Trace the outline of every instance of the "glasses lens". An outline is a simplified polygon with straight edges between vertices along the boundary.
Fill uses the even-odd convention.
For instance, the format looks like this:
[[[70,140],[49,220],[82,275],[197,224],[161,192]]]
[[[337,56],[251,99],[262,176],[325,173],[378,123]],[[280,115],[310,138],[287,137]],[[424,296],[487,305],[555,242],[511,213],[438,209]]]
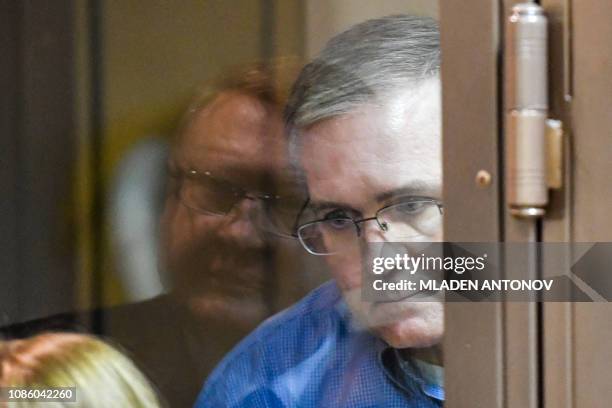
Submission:
[[[302,197],[275,196],[271,196],[271,198],[263,200],[263,211],[257,213],[257,223],[264,231],[283,236],[292,236],[295,232],[295,228],[297,219],[300,215],[306,199]]]
[[[390,206],[383,209],[378,212],[377,216],[379,223],[385,227],[387,236],[393,241],[399,241],[409,238],[413,239],[416,238],[434,240],[442,234],[442,214],[437,203],[432,201],[409,201]]]
[[[180,191],[180,198],[183,204],[192,209],[197,211],[222,215],[228,213],[240,198],[236,191],[214,180],[202,177],[194,178],[186,177],[183,181]]]
[[[306,224],[298,228],[298,236],[301,243],[306,250],[312,254],[319,255],[325,255],[329,253],[325,246],[325,244],[321,229],[321,222],[316,222],[312,223]]]
[[[298,230],[298,235],[303,246],[311,253],[318,255],[324,255],[333,254],[346,251],[356,243],[358,238],[357,229],[354,222],[348,218],[338,218],[314,222],[303,225]]]

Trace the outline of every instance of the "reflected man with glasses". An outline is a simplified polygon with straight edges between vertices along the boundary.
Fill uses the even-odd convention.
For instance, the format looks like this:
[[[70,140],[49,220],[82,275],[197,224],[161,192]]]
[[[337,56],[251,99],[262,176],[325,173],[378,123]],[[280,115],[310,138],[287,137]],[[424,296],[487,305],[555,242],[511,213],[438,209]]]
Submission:
[[[290,235],[296,216],[305,200],[304,192],[297,185],[288,160],[286,140],[283,136],[282,106],[285,99],[283,77],[291,75],[291,66],[281,61],[275,64],[257,64],[232,72],[202,89],[183,116],[174,138],[168,162],[168,183],[164,208],[160,222],[162,264],[167,271],[171,291],[158,299],[160,316],[142,317],[157,322],[159,334],[123,326],[114,330],[130,331],[133,337],[141,336],[140,344],[130,347],[145,367],[151,368],[150,375],[173,406],[191,406],[203,381],[214,367],[232,347],[266,317],[278,309],[278,281],[285,266],[278,263],[277,251],[290,251],[298,245]],[[300,276],[298,272],[291,276],[299,287]]]
[[[274,85],[273,73],[258,68],[228,78],[217,87],[219,91],[205,90],[200,98],[195,101],[182,120],[169,161],[170,184],[162,220],[162,233],[166,267],[171,273],[173,292],[182,299],[189,299],[189,306],[196,314],[215,315],[240,322],[247,328],[261,320],[275,308],[272,290],[274,286],[274,262],[270,237],[289,238],[296,215],[304,201],[304,193],[297,188],[286,154],[287,144],[283,137],[280,101],[283,97]]]
[[[444,328],[442,303],[429,298],[424,301],[401,299],[390,301],[367,301],[362,298],[362,269],[372,255],[370,243],[441,241],[443,208],[441,197],[441,124],[439,35],[436,22],[432,19],[407,16],[392,16],[364,22],[333,38],[316,58],[302,70],[290,96],[285,116],[292,160],[303,173],[310,198],[298,218],[295,234],[309,254],[324,256],[335,279],[315,290],[292,308],[267,321],[239,345],[213,372],[199,398],[197,406],[252,407],[438,407],[443,405],[444,396],[441,342]]]

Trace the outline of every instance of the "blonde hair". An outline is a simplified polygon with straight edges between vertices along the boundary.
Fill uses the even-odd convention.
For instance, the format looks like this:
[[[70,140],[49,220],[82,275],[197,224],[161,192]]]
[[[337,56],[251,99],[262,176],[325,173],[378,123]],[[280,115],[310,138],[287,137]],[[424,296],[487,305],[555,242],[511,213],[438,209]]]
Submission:
[[[16,407],[53,407],[159,407],[163,406],[151,384],[129,359],[116,349],[108,344],[91,336],[71,333],[46,333],[28,339],[0,342],[0,387],[26,387],[30,388],[61,387],[76,387],[76,402],[55,403],[43,402],[20,402],[10,405]]]

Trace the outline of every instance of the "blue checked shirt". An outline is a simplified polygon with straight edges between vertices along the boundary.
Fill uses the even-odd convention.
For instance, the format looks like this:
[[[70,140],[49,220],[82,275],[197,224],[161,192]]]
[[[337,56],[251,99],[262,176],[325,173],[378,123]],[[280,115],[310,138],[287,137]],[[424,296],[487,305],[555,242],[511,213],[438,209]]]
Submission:
[[[359,408],[376,407],[429,408],[443,406],[444,390],[440,385],[428,383],[415,364],[401,364],[402,370],[392,369],[385,358],[394,352],[383,342],[351,322],[350,313],[335,283],[328,282],[312,292],[293,307],[269,319],[231,351],[209,377],[195,404],[196,408],[211,407],[217,408],[232,407],[298,407],[302,408],[341,407]]]

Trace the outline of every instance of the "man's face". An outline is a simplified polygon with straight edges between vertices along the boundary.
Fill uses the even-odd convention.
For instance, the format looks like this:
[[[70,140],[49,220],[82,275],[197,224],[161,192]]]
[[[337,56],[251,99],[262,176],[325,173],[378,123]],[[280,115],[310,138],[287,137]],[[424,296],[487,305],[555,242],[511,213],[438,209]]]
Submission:
[[[352,113],[325,120],[310,127],[303,132],[301,164],[305,170],[312,206],[317,218],[324,218],[331,213],[347,215],[355,219],[371,217],[382,207],[413,197],[428,197],[440,200],[442,179],[441,175],[440,96],[439,80],[435,78],[426,81],[402,95],[392,98],[382,106],[366,106]],[[443,308],[441,302],[403,301],[389,303],[361,301],[362,263],[367,255],[367,245],[361,245],[361,253],[339,253],[327,257],[331,270],[351,309],[359,320],[393,346],[399,348],[431,346],[440,342],[443,332]],[[383,242],[388,239],[374,220],[360,224],[362,242]],[[434,235],[427,238],[431,241],[442,240],[441,226]]]
[[[188,207],[180,196],[184,193],[187,185],[196,186],[203,209],[215,210],[219,198],[215,189],[237,189],[253,195],[267,193],[276,186],[287,167],[285,139],[281,136],[282,124],[279,113],[250,96],[235,92],[226,92],[221,94],[197,114],[178,141],[172,153],[169,165],[173,179],[162,219],[163,245],[166,266],[174,281],[175,290],[195,302],[200,309],[211,307],[211,303],[236,305],[238,309],[245,310],[243,302],[260,302],[262,290],[266,283],[270,260],[269,247],[252,220],[262,206],[260,201],[247,198],[239,199],[227,214],[221,215]],[[193,169],[199,175],[192,180],[188,175]],[[207,191],[211,176],[214,180],[212,191]],[[255,313],[259,311],[247,308]]]

